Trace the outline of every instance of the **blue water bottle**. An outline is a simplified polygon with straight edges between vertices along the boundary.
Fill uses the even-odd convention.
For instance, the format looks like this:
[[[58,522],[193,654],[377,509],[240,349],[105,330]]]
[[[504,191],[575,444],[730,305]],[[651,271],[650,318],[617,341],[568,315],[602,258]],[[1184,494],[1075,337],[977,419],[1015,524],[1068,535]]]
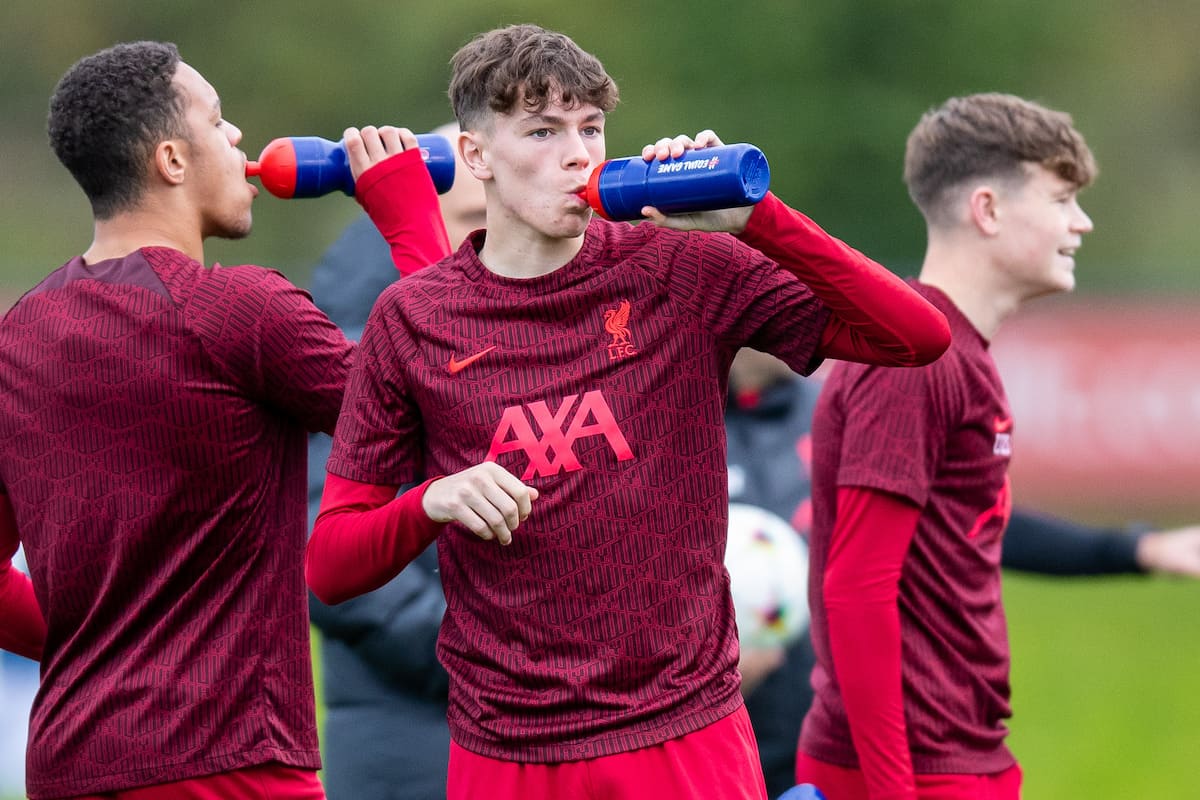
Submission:
[[[355,194],[355,182],[349,165],[344,143],[311,136],[278,138],[268,143],[257,161],[247,161],[246,177],[259,177],[263,185],[271,194],[284,199],[317,197],[339,190],[350,196]],[[452,187],[455,174],[455,162],[453,150],[449,140],[439,134],[421,134],[416,137],[425,163],[438,193],[444,193]]]
[[[763,152],[751,144],[740,143],[689,150],[678,158],[649,161],[636,157],[609,160],[596,167],[591,174],[584,196],[589,205],[604,218],[612,220],[640,220],[642,206],[652,206],[668,215],[752,205],[760,201],[768,191],[770,178],[769,166]]]
[[[805,783],[794,786],[786,791],[777,798],[777,800],[825,800],[825,796],[812,784]]]

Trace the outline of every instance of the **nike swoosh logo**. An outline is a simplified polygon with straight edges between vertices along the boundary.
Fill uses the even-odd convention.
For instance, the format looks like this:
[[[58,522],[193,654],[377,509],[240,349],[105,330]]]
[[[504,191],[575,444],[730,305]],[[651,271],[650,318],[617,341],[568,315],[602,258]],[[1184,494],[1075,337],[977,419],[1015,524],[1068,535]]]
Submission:
[[[494,345],[459,361],[453,354],[450,358],[448,366],[450,374],[456,374],[482,357],[491,351],[495,349]]]

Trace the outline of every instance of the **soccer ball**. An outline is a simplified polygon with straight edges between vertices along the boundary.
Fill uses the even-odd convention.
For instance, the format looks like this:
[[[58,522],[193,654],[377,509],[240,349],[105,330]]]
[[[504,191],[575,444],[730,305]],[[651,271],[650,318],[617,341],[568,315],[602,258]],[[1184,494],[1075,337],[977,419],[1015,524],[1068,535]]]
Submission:
[[[740,643],[746,648],[786,646],[805,633],[809,623],[807,596],[808,557],[806,544],[798,532],[779,516],[757,506],[733,502],[729,508],[729,524],[725,558],[725,565],[729,573]]]

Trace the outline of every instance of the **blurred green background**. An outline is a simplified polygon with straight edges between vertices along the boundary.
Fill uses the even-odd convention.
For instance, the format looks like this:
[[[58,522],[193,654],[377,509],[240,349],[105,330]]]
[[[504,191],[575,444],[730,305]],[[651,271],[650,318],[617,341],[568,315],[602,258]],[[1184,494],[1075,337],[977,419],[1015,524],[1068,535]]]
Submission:
[[[713,128],[727,141],[752,141],[768,153],[776,194],[901,274],[913,274],[923,254],[925,230],[900,181],[904,138],[922,112],[951,95],[985,90],[1017,93],[1071,112],[1100,159],[1101,178],[1081,199],[1097,226],[1079,255],[1080,294],[1200,296],[1194,204],[1200,188],[1200,2],[1185,0],[1098,3],[1068,0],[802,2],[798,0],[664,4],[615,0],[601,4],[444,0],[432,3],[298,2],[10,0],[0,12],[0,181],[0,302],[31,286],[41,275],[87,247],[91,233],[88,204],[44,143],[46,101],[60,75],[75,59],[118,41],[145,38],[172,40],[221,93],[225,115],[246,133],[242,147],[252,158],[277,135],[321,135],[335,140],[347,124],[394,123],[425,131],[450,118],[445,92],[450,54],[475,33],[500,24],[529,21],[566,32],[601,58],[622,89],[622,101],[608,125],[608,155],[631,155],[658,136]],[[1200,759],[1200,587],[1182,582],[1127,579],[1065,582],[1014,577],[1007,586],[1014,655],[1013,747],[1026,768],[1026,800],[1128,796],[1174,798],[1195,796],[1195,765]],[[255,205],[255,233],[245,242],[208,244],[208,261],[274,265],[303,285],[319,253],[358,209],[342,196],[284,202],[263,194]],[[1119,518],[1119,503],[1098,501],[1075,514],[1098,521]],[[1161,524],[1200,514],[1200,501],[1184,499]]]
[[[1069,0],[803,2],[786,0],[734,4],[700,0],[674,5],[616,0],[601,4],[444,0],[432,3],[296,2],[10,0],[1,12],[0,145],[4,163],[0,215],[2,286],[17,288],[85,248],[91,237],[87,203],[44,144],[46,101],[61,73],[77,58],[116,41],[140,38],[171,39],[221,93],[225,115],[245,132],[243,147],[252,158],[276,135],[318,135],[336,139],[348,124],[394,122],[422,131],[450,118],[445,92],[450,54],[476,32],[500,24],[530,20],[568,33],[601,58],[622,89],[622,102],[609,121],[609,155],[629,155],[660,135],[714,128],[726,141],[751,141],[765,149],[773,169],[773,190],[839,235],[902,273],[913,272],[923,252],[923,228],[899,178],[905,137],[921,113],[952,94],[990,90],[1015,92],[1071,112],[1100,158],[1102,179],[1082,199],[1097,223],[1080,256],[1082,291],[1197,291],[1193,205],[1200,189],[1200,4],[1190,0],[1097,3]],[[249,242],[211,245],[209,260],[271,263],[303,282],[314,258],[357,207],[340,196],[288,203],[265,195],[256,203],[256,230]]]

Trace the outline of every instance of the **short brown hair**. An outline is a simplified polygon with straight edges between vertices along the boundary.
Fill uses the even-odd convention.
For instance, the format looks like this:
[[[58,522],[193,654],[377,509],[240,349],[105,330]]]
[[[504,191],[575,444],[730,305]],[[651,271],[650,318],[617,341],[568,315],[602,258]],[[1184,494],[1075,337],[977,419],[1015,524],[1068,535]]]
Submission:
[[[930,223],[944,221],[949,193],[971,179],[986,177],[1007,180],[1023,180],[1025,164],[1038,164],[1080,189],[1093,182],[1098,170],[1093,155],[1069,115],[1012,95],[997,93],[984,93],[952,98],[924,114],[908,138],[904,166],[904,179],[913,200]]]
[[[615,107],[619,98],[617,86],[596,57],[583,50],[569,37],[531,24],[522,24],[496,29],[477,36],[457,51],[451,60],[452,76],[449,91],[452,107],[461,127],[466,131],[484,125],[488,111],[505,114],[512,112],[520,101],[529,112],[540,113],[551,103],[559,100],[568,105],[593,104],[607,113]]]

